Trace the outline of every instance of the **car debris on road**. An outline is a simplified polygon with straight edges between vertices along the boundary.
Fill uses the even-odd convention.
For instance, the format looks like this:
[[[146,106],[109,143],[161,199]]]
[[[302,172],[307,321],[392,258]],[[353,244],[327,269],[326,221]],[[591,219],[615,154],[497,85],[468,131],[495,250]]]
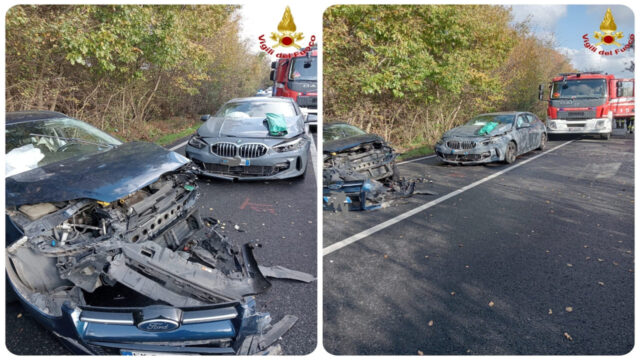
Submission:
[[[428,191],[416,191],[416,184],[427,180],[401,178],[395,163],[397,155],[393,148],[377,135],[369,134],[354,126],[343,123],[327,124],[323,130],[324,163],[323,174],[323,209],[332,211],[353,210],[372,210],[387,206],[395,200],[418,194],[433,195]]]

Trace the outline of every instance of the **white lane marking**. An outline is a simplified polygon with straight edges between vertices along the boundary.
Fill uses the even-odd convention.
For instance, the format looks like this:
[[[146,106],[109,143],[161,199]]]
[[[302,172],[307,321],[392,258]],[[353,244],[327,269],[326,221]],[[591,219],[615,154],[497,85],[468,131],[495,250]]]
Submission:
[[[316,161],[317,151],[313,137],[310,133],[309,137],[311,141],[310,147],[311,153],[311,157],[313,168],[314,173],[316,178],[316,185],[317,187],[319,183],[320,184],[318,168],[317,170],[316,165]]]
[[[177,145],[169,149],[172,151],[176,151],[175,150],[180,148],[184,146],[188,143],[188,139],[187,141],[184,141],[184,142]]]
[[[493,174],[472,183],[432,201],[424,204],[386,221],[368,229],[328,246],[323,249],[323,257],[356,242],[386,228],[449,199],[486,182],[526,164],[538,158],[576,141],[577,140],[571,140],[526,160],[521,161]]]
[[[431,155],[423,157],[422,157],[405,161],[404,161],[397,163],[397,165],[406,164],[404,163],[409,163],[421,160],[435,157],[437,155]]]

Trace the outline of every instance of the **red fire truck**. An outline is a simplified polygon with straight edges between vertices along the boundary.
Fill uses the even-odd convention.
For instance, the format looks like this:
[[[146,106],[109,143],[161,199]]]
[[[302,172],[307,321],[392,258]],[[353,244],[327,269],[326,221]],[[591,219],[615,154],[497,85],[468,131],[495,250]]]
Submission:
[[[317,122],[317,50],[315,46],[311,51],[303,52],[303,54],[294,56],[290,58],[282,59],[272,62],[271,67],[270,79],[274,82],[272,96],[290,97],[296,101],[305,115],[307,126],[310,125],[316,126]]]
[[[634,115],[634,79],[617,79],[613,75],[603,74],[599,72],[584,72],[580,73],[565,73],[553,78],[549,86],[550,92],[548,100],[548,104],[546,125],[549,134],[598,134],[604,139],[609,139],[612,132],[614,121],[622,121],[626,120],[628,129],[632,126]],[[544,100],[543,85],[539,85],[539,100]]]

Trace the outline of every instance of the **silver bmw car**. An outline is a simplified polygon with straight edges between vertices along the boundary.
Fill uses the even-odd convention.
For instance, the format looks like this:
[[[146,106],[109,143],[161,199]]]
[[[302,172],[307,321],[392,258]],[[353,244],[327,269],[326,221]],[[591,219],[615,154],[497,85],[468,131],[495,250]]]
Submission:
[[[228,180],[250,180],[281,179],[304,176],[307,167],[310,144],[310,140],[305,131],[304,117],[298,105],[291,98],[271,97],[234,98],[222,106],[215,116],[204,115],[201,120],[206,121],[189,140],[186,149],[186,156],[201,168],[201,175]],[[267,119],[267,114],[276,114],[286,121],[286,130],[274,136]]]
[[[518,156],[535,149],[545,150],[547,140],[547,135],[545,126],[536,115],[529,112],[501,112],[477,115],[464,125],[447,131],[436,144],[435,151],[438,158],[447,163],[458,164],[477,164],[501,161],[508,163],[514,162]]]

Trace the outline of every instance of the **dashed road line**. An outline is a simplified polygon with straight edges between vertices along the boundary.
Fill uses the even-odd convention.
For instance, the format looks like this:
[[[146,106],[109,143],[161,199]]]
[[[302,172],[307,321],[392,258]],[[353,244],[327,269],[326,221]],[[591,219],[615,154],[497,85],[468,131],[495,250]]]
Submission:
[[[365,238],[373,234],[397,223],[421,212],[445,201],[475,187],[522,166],[536,159],[552,152],[576,141],[577,140],[571,140],[528,159],[521,161],[493,174],[481,179],[443,196],[397,216],[368,229],[337,242],[328,246],[323,249],[323,256],[328,255],[347,246]]]
[[[187,141],[189,140],[185,141],[169,149],[172,151],[174,151],[184,146],[189,142]]]
[[[400,165],[413,162],[422,160],[435,157],[437,155],[428,155],[430,156],[426,156],[414,159],[408,160],[397,163],[395,164]]]

